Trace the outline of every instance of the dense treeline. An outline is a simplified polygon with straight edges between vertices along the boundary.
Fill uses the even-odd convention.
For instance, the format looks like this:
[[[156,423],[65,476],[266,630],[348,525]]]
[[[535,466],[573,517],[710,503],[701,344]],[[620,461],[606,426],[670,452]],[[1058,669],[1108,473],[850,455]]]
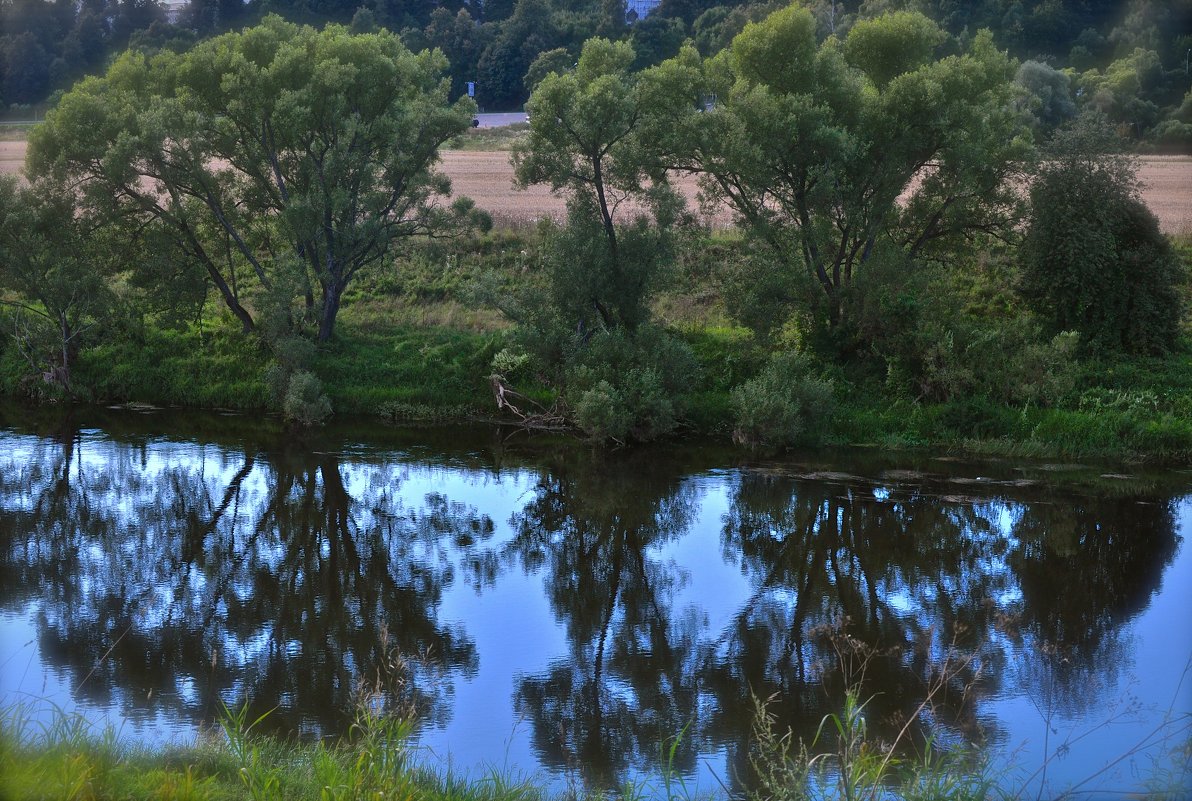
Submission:
[[[258,25],[207,39],[182,52],[128,49],[101,75],[82,79],[30,134],[27,182],[0,181],[1,377],[9,391],[40,398],[132,399],[274,408],[300,424],[317,423],[333,408],[407,415],[398,397],[430,398],[431,415],[473,413],[491,388],[503,413],[534,425],[575,427],[602,441],[651,440],[690,426],[726,429],[749,444],[872,440],[866,419],[904,438],[908,409],[929,438],[944,430],[1072,448],[1070,424],[1108,450],[1125,441],[1152,453],[1192,455],[1192,387],[1148,380],[1113,388],[1093,365],[1107,360],[1133,369],[1153,358],[1161,375],[1176,375],[1186,348],[1186,262],[1139,199],[1127,129],[1093,105],[1080,109],[1022,92],[1025,63],[1013,58],[987,29],[960,38],[916,10],[836,20],[798,3],[746,24],[722,49],[706,53],[690,40],[662,62],[646,67],[632,42],[592,36],[572,64],[537,65],[529,129],[511,153],[519,185],[547,184],[567,198],[566,221],[540,225],[511,260],[500,237],[481,237],[492,222],[433,169],[440,146],[465,132],[475,104],[455,94],[442,52],[409,49],[396,34],[331,24],[317,30],[270,14]],[[451,301],[491,316],[479,337],[397,330],[389,319],[395,298],[432,296],[470,252],[483,264],[453,289]],[[696,177],[703,203],[731,211],[737,226],[727,239],[706,229],[672,183],[676,174]],[[703,293],[700,308],[678,318],[664,310],[681,295]],[[192,379],[218,361],[232,390]],[[1121,407],[1129,412],[1105,443],[1099,422]]]
[[[0,105],[19,117],[23,106],[41,105],[84,75],[98,73],[128,46],[146,52],[186,49],[199,39],[259,21],[266,12],[304,23],[339,22],[360,33],[385,28],[399,34],[412,51],[438,47],[448,59],[453,95],[462,95],[469,80],[477,83],[477,102],[488,111],[515,108],[525,102],[536,81],[554,68],[574,65],[585,41],[595,36],[632,43],[637,70],[675,56],[685,41],[692,41],[705,57],[724,48],[747,22],[760,20],[783,3],[720,3],[715,0],[665,0],[641,20],[619,0],[490,0],[486,2],[369,0],[196,0],[169,12],[154,0],[55,0],[3,0],[0,4]],[[1181,149],[1192,145],[1192,107],[1188,67],[1192,38],[1192,0],[983,0],[977,3],[954,0],[815,0],[806,4],[815,18],[817,38],[843,37],[858,21],[899,9],[920,11],[935,20],[950,37],[950,49],[963,49],[981,29],[991,30],[995,44],[1022,62],[1018,78],[1040,126],[1051,128],[1083,107],[1097,108],[1131,137]]]

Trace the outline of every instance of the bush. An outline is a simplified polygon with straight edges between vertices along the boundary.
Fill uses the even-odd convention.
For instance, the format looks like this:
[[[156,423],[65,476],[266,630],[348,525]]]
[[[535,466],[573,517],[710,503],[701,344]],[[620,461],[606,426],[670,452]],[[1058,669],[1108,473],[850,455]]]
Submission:
[[[633,333],[617,330],[575,342],[565,349],[564,396],[574,411],[574,422],[591,437],[598,439],[648,441],[673,433],[684,410],[686,397],[691,391],[699,372],[698,365],[689,347],[659,329],[643,326]]]
[[[1137,354],[1168,352],[1177,341],[1183,304],[1177,288],[1182,279],[1182,267],[1153,215],[1139,199],[1134,162],[1113,152],[1118,145],[1102,119],[1086,118],[1059,133],[1030,191],[1031,218],[1022,249],[1021,295],[1050,325],[1053,331],[1078,331],[1085,354],[1118,351]]]
[[[733,391],[732,400],[736,422],[734,440],[753,445],[772,445],[781,446],[820,440],[824,424],[832,408],[833,383],[810,377],[806,361],[795,354],[785,354],[778,357],[759,375]]]
[[[577,423],[587,434],[595,439],[625,441],[633,422],[633,415],[623,395],[607,381],[601,380],[594,386],[583,393],[576,405],[575,414]]]
[[[321,382],[311,373],[299,370],[290,375],[283,403],[283,413],[287,421],[305,426],[321,425],[331,413],[331,404],[324,392]]]
[[[1160,123],[1152,132],[1151,136],[1155,143],[1164,151],[1184,153],[1192,151],[1192,124],[1172,119]]]
[[[1068,396],[1077,381],[1074,358],[1080,339],[1074,332],[1062,332],[1047,338],[1038,322],[1026,314],[984,319],[938,303],[929,309],[909,308],[904,325],[875,344],[887,362],[886,386],[917,401],[946,402],[959,397],[982,396],[1001,404],[1051,406]]]

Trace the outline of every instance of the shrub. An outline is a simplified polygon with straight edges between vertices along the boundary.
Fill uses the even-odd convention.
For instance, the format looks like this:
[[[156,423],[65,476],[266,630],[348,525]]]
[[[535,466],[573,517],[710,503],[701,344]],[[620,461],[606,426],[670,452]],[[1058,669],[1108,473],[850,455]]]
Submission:
[[[818,441],[821,437],[823,426],[832,408],[833,384],[810,376],[806,361],[793,353],[779,356],[759,375],[733,391],[732,400],[736,422],[734,440],[755,445],[775,445],[780,446]]]
[[[282,406],[286,420],[305,426],[321,425],[331,413],[331,405],[318,378],[306,371],[298,370],[290,375]]]
[[[1068,395],[1076,383],[1076,367],[1074,359],[1080,340],[1074,332],[1061,332],[1049,337],[1035,318],[1021,313],[990,317],[970,314],[941,298],[924,305],[911,304],[903,307],[905,320],[877,340],[874,346],[886,359],[886,386],[917,401],[946,402],[959,397],[982,396],[1002,404],[1052,406]]]
[[[575,341],[565,350],[564,395],[574,411],[574,422],[591,437],[598,439],[648,441],[667,435],[675,429],[684,410],[686,397],[691,391],[699,373],[698,365],[689,347],[659,329],[641,327],[634,334],[621,330],[599,334],[586,341]]]
[[[606,380],[600,380],[595,386],[583,392],[576,405],[575,414],[577,423],[587,434],[595,439],[625,441],[633,421],[633,415],[622,394]]]
[[[1139,199],[1135,163],[1113,152],[1118,145],[1102,119],[1086,117],[1059,133],[1030,191],[1031,218],[1022,249],[1021,295],[1056,331],[1078,331],[1084,352],[1164,353],[1172,348],[1178,337],[1183,304],[1177,288],[1182,279],[1182,267],[1153,215]]]

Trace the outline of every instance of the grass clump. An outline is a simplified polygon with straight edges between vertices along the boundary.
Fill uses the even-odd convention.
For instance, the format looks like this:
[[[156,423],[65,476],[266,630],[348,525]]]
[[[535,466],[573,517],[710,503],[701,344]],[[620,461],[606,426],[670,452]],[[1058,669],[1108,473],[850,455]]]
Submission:
[[[81,715],[56,709],[49,724],[33,723],[35,710],[27,703],[6,708],[0,730],[0,797],[8,801],[86,801],[94,798],[127,801],[365,801],[389,800],[526,801],[539,795],[529,784],[506,779],[465,782],[427,770],[412,762],[410,740],[414,729],[413,718],[387,710],[374,699],[360,703],[348,735],[333,742],[300,743],[265,737],[254,731],[265,715],[249,721],[246,705],[234,710],[225,709],[217,727],[189,745],[152,750],[121,741],[110,729],[97,735]]]
[[[497,151],[511,151],[516,144],[524,140],[529,135],[529,122],[516,122],[510,124],[493,127],[474,127],[448,141],[444,149],[455,150],[488,152]]]

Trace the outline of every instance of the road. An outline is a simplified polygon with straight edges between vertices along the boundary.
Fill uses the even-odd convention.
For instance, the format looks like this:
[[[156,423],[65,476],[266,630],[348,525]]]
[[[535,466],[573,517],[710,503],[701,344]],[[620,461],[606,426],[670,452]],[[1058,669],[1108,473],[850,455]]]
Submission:
[[[482,128],[499,127],[527,121],[527,116],[525,112],[504,112],[502,113],[485,113],[477,114],[476,116]]]

